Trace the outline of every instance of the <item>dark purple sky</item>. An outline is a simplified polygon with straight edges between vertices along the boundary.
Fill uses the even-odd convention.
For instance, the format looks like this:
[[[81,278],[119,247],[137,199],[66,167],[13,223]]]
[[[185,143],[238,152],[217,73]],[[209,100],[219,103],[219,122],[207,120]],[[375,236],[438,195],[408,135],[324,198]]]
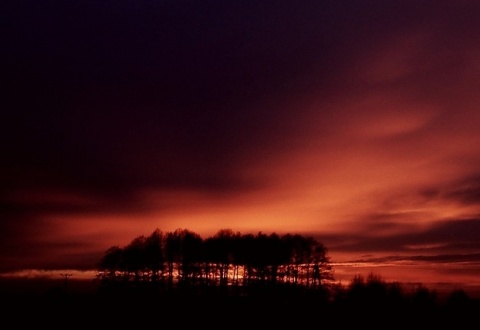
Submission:
[[[187,228],[207,237],[223,227],[245,232],[295,232],[316,235],[328,247],[333,261],[447,261],[456,267],[467,260],[477,266],[480,260],[480,19],[479,1],[123,1],[15,1],[3,1],[0,11],[2,92],[0,130],[0,270],[35,268],[90,268],[110,245],[125,245],[139,234]]]

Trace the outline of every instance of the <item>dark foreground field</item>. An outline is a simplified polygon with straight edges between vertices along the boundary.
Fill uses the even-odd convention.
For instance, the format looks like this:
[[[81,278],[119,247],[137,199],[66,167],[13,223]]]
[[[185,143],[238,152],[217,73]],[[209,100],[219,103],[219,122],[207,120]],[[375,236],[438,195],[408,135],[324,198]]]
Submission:
[[[288,286],[257,286],[246,289],[227,287],[202,288],[182,287],[168,288],[157,286],[95,285],[72,281],[67,288],[59,281],[53,286],[51,282],[38,280],[29,283],[30,287],[14,281],[2,282],[1,294],[2,320],[18,328],[35,327],[45,327],[63,329],[103,328],[107,329],[172,328],[182,329],[186,328],[237,329],[266,328],[318,329],[334,326],[340,328],[365,327],[383,329],[425,328],[452,326],[456,329],[466,329],[477,323],[480,317],[480,300],[470,298],[462,292],[453,293],[447,300],[439,302],[432,291],[424,290],[409,294],[393,290],[384,285],[357,287],[334,292],[328,290]]]

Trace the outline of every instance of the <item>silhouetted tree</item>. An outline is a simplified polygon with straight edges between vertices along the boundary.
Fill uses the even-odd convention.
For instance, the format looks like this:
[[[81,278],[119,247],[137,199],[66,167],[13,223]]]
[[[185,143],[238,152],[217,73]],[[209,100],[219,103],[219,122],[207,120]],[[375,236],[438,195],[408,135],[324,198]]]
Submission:
[[[279,268],[283,265],[287,264],[289,260],[288,249],[281,237],[275,233],[273,233],[268,236],[266,243],[267,265],[267,275],[269,276],[271,284],[275,284],[277,282],[279,273]]]
[[[460,309],[465,307],[469,305],[471,301],[471,299],[467,293],[462,289],[456,289],[451,292],[448,296],[446,302],[448,306],[448,307],[457,309],[458,308]]]
[[[114,280],[116,277],[119,270],[123,269],[123,249],[118,246],[112,246],[106,251],[99,264],[100,276],[103,280]]]
[[[128,275],[133,274],[135,282],[139,282],[144,274],[144,272],[147,268],[147,260],[145,251],[146,245],[146,238],[144,235],[140,235],[132,240],[124,249],[123,253],[124,259],[124,264],[128,273]]]
[[[235,233],[230,229],[221,229],[212,237],[207,238],[204,242],[207,261],[208,266],[209,265],[208,271],[212,273],[212,269],[210,266],[213,266],[213,279],[215,280],[218,273],[219,279],[219,283],[225,286],[228,282],[228,277],[230,266],[234,264],[236,257],[236,246],[238,243],[238,239],[239,233]],[[237,277],[238,273],[236,273]]]
[[[180,241],[180,259],[179,261],[181,265],[181,279],[186,282],[190,282],[194,281],[198,278],[200,273],[199,266],[202,260],[203,256],[203,247],[202,245],[203,241],[201,237],[197,234],[192,231],[185,229],[181,230],[177,230],[176,233],[179,237]]]
[[[436,307],[437,303],[437,293],[435,290],[431,290],[422,284],[420,283],[414,291],[412,297],[412,302],[414,306],[424,311],[426,310],[430,310],[435,307]]]
[[[151,273],[153,282],[157,282],[159,275],[163,275],[164,269],[164,239],[163,232],[157,228],[151,235],[146,238],[145,243],[146,264]]]
[[[323,244],[312,238],[310,242],[312,249],[312,255],[310,261],[312,265],[313,269],[312,280],[314,286],[321,286],[332,283],[335,280],[334,273],[328,254],[328,250]]]
[[[168,278],[168,282],[172,287],[174,278],[175,264],[180,261],[181,257],[181,238],[179,233],[179,229],[175,230],[177,231],[172,232],[168,232],[165,238],[165,255],[167,264]]]

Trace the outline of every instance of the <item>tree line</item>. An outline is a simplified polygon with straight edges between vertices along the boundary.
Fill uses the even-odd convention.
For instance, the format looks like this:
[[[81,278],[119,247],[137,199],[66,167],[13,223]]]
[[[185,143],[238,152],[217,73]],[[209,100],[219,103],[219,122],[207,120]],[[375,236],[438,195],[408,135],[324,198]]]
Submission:
[[[195,232],[185,229],[164,232],[157,228],[149,236],[141,235],[136,237],[123,247],[116,245],[107,249],[98,264],[97,276],[108,297],[123,297],[118,301],[123,304],[126,298],[140,294],[142,298],[153,297],[160,304],[166,301],[166,306],[186,306],[190,303],[199,309],[204,302],[213,307],[217,303],[228,305],[231,298],[249,310],[265,305],[302,313],[306,310],[322,307],[340,311],[382,311],[394,314],[432,312],[436,317],[456,314],[460,310],[467,312],[480,310],[480,300],[470,298],[464,290],[454,290],[448,296],[444,304],[440,303],[437,292],[420,284],[412,291],[408,291],[398,282],[386,282],[379,276],[371,274],[367,277],[357,274],[346,287],[336,283],[327,248],[313,237],[296,234],[279,235],[275,233],[242,234],[228,229],[222,229],[212,236],[204,239]],[[161,289],[162,295],[158,295],[159,291],[151,289]],[[201,297],[202,304],[194,297]],[[169,290],[187,288],[187,290]]]
[[[168,232],[157,229],[147,236],[141,234],[124,247],[116,245],[108,248],[98,264],[98,277],[104,282],[159,283],[172,286],[179,284],[217,286],[247,286],[253,284],[276,284],[280,283],[302,285],[308,287],[325,287],[335,282],[334,274],[327,248],[313,237],[296,234],[279,235],[275,233],[267,234],[260,232],[256,234],[242,234],[229,229],[221,229],[214,235],[205,239],[193,231],[181,228]]]

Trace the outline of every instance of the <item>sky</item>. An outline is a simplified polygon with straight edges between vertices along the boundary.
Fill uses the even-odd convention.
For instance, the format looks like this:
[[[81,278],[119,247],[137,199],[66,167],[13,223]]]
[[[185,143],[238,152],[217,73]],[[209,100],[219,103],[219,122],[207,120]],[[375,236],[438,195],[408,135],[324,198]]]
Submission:
[[[480,283],[480,200],[480,3],[476,1],[374,1],[285,1],[217,1],[147,0],[61,1],[7,0],[1,4],[1,51],[0,190],[0,272],[28,269],[91,269],[110,246],[123,246],[139,235],[185,228],[207,238],[225,227],[243,233],[297,233],[319,238],[343,276],[373,270],[391,280]]]

